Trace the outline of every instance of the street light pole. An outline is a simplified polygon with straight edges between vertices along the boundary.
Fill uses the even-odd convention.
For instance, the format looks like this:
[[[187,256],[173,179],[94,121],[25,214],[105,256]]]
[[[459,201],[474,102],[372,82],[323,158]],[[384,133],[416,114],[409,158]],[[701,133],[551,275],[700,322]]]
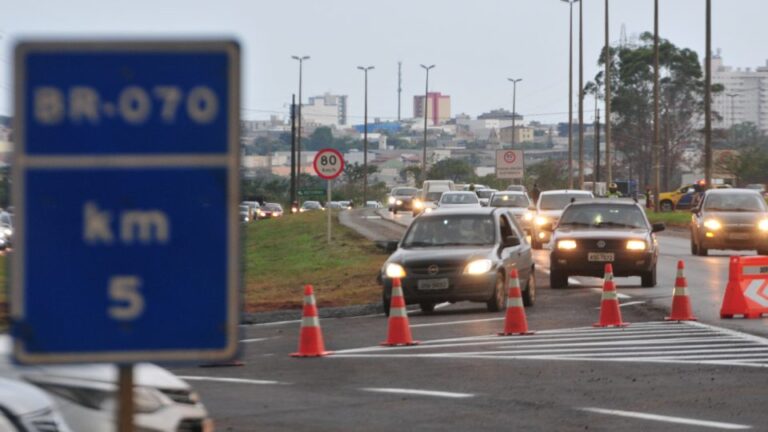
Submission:
[[[425,88],[424,101],[424,141],[423,145],[422,166],[422,182],[427,180],[426,162],[427,148],[427,123],[428,101],[429,77],[429,71],[436,66],[434,65],[426,66],[422,64],[420,66],[425,70],[426,74]],[[433,112],[436,108],[433,105]]]
[[[301,153],[302,116],[302,89],[303,61],[311,59],[309,56],[292,56],[292,59],[299,61],[299,88],[298,97],[299,95],[297,118],[297,148],[296,152],[297,156],[297,164],[296,187],[298,192],[300,189],[300,177],[302,172]],[[297,204],[299,204],[300,198],[297,198]]]
[[[363,158],[364,162],[363,185],[363,206],[367,201],[368,177],[368,109],[368,71],[375,68],[372,66],[364,67],[358,65],[358,69],[364,71],[364,87],[365,85],[364,95],[364,154]]]
[[[613,181],[611,143],[611,60],[609,32],[609,0],[605,0],[605,89],[605,156],[606,182],[610,185]]]
[[[705,47],[706,51],[705,58],[705,95],[704,99],[705,107],[705,144],[704,148],[705,158],[705,187],[708,188],[712,186],[712,150],[711,135],[712,131],[711,122],[711,34],[711,0],[706,0],[706,40]]]
[[[652,158],[652,164],[654,172],[654,194],[653,207],[655,211],[659,211],[659,200],[661,176],[660,171],[660,167],[661,163],[660,158],[660,85],[659,42],[659,0],[654,0],[654,131]]]
[[[516,145],[516,84],[522,80],[521,78],[519,79],[508,78],[509,81],[513,83],[513,95],[512,118],[512,131],[511,148],[514,149]]]
[[[568,130],[568,189],[573,189],[573,151],[572,116],[573,105],[572,107],[573,87],[573,3],[579,0],[560,0],[569,4],[570,11],[569,20],[569,80],[568,113],[569,117],[568,122],[569,125]]]
[[[584,88],[583,77],[584,73],[583,60],[583,1],[579,1],[579,6],[579,108],[579,122],[578,151],[579,155],[578,170],[578,181],[579,189],[583,189],[584,183],[584,97]]]

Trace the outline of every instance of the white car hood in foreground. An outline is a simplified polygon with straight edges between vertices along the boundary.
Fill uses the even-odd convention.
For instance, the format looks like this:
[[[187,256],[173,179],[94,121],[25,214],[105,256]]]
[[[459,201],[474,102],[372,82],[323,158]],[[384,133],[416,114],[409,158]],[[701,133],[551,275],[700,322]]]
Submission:
[[[48,410],[52,409],[53,403],[45,393],[32,385],[10,379],[0,378],[0,406],[10,411],[16,416],[21,416],[43,410]]]

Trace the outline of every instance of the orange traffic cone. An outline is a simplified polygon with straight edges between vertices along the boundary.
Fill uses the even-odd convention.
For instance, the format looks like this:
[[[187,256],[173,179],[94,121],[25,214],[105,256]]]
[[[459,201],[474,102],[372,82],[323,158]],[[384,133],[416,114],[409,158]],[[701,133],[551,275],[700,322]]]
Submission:
[[[529,335],[534,333],[528,330],[528,326],[524,308],[517,269],[512,269],[509,276],[509,284],[508,295],[506,304],[507,308],[506,310],[504,331],[497,334],[501,336],[522,335]]]
[[[312,285],[306,285],[304,289],[304,302],[298,352],[291,354],[292,357],[319,357],[331,354],[331,352],[325,350],[322,332],[320,327],[317,308]]]
[[[621,314],[615,284],[613,278],[613,271],[612,264],[609,263],[605,265],[605,273],[601,303],[599,322],[592,325],[595,327],[623,327],[629,324],[622,322]]]
[[[692,313],[690,300],[687,291],[687,282],[684,273],[684,262],[680,259],[677,266],[677,274],[673,296],[672,311],[670,316],[665,318],[666,320],[683,321],[694,321],[698,319]]]
[[[392,287],[390,307],[390,312],[388,322],[388,333],[387,340],[380,344],[384,346],[406,346],[419,344],[419,342],[412,339],[406,308],[405,301],[402,290],[400,278],[395,278],[392,282]]]

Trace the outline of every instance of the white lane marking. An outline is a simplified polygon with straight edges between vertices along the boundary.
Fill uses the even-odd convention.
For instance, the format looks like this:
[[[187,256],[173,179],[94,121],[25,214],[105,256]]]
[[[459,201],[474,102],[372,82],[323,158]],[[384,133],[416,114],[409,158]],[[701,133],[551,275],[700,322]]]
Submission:
[[[724,334],[749,340],[757,343],[764,344],[768,344],[768,339],[758,336],[742,332],[735,330],[724,328],[719,327],[695,321],[688,321],[687,324],[695,327],[704,328]]]
[[[620,302],[619,307],[623,307],[641,304],[646,304],[646,301],[632,301],[630,302],[625,303],[621,303]],[[597,310],[602,309],[599,307],[598,307],[593,308]]]
[[[582,285],[582,283],[578,280],[574,278],[570,277],[568,279],[568,283],[572,285]]]
[[[453,392],[437,391],[413,389],[395,388],[362,388],[363,391],[383,393],[400,394],[405,394],[421,396],[427,396],[449,398],[470,398],[475,396],[474,394]]]
[[[248,326],[275,326],[279,325],[290,324],[301,323],[301,320],[288,320],[286,321],[280,321],[263,323],[251,324],[245,325]]]
[[[473,320],[469,320],[453,321],[432,323],[420,324],[414,324],[410,327],[429,327],[447,325],[454,325],[471,323],[482,322],[495,321],[504,320],[503,316],[498,318],[478,319]]]
[[[450,306],[452,304],[449,302],[445,302],[435,305],[435,310],[438,310],[443,308],[446,307]]]
[[[658,345],[653,346],[633,347],[583,348],[566,348],[544,349],[525,349],[502,351],[488,351],[466,352],[458,353],[464,355],[502,355],[509,354],[513,355],[543,353],[574,353],[585,352],[592,353],[601,352],[616,353],[617,355],[646,354],[646,350],[659,349]],[[702,344],[700,345],[686,345],[685,348],[714,348],[711,352],[715,352],[718,348],[737,347],[744,347],[744,344],[718,344],[714,345],[708,344]],[[764,353],[753,353],[754,356],[763,355],[767,355]],[[631,351],[623,354],[617,351]],[[662,356],[654,356],[654,358],[662,358]],[[768,347],[762,349],[768,351]],[[679,358],[671,356],[669,358]]]
[[[239,341],[242,343],[248,343],[259,342],[271,339],[273,338],[265,337],[263,338],[258,338],[244,339]]]
[[[617,291],[617,297],[620,299],[630,299],[633,297],[632,296],[622,293],[618,293]],[[597,293],[602,293],[603,289],[602,288],[598,288],[594,287],[596,288],[592,288],[592,291],[599,292]]]
[[[667,416],[655,414],[638,412],[587,407],[580,410],[601,414],[612,415],[631,418],[678,424],[733,430],[738,430],[751,429],[753,426],[738,424],[710,421],[679,417]]]
[[[284,384],[278,381],[266,380],[243,379],[237,378],[213,377],[199,376],[177,376],[178,378],[189,381],[207,381],[214,382],[235,383],[246,384],[265,385],[269,385]]]

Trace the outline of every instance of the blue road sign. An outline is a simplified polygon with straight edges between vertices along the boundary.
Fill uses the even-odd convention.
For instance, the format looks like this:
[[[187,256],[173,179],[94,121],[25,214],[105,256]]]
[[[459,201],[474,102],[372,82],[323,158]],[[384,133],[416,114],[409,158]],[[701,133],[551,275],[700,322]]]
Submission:
[[[11,278],[11,312],[15,358],[22,363],[174,361],[228,359],[236,353],[239,306],[240,257],[238,211],[239,185],[239,48],[235,42],[201,42],[21,43],[15,51],[15,122],[16,146],[13,170],[13,200],[18,215]]]

